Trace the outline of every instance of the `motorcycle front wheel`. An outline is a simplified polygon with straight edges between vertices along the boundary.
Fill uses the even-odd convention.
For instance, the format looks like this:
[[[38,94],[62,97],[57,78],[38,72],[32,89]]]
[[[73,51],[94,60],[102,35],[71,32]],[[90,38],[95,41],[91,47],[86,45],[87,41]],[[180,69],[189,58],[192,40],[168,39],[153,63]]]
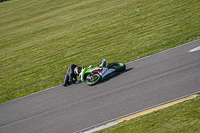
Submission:
[[[86,78],[86,84],[90,86],[94,85],[101,80],[101,75],[100,75],[96,73],[97,74],[88,74]]]

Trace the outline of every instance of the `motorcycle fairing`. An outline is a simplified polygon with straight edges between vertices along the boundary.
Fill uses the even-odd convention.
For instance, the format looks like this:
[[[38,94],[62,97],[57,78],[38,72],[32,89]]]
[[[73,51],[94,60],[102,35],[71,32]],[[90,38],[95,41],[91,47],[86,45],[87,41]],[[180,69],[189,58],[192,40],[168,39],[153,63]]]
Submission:
[[[106,67],[88,67],[90,68],[86,68],[82,69],[81,76],[82,83],[83,82],[85,82],[85,78],[84,77],[85,73],[99,73],[102,77],[103,78],[108,75],[115,71],[115,69],[109,69]]]

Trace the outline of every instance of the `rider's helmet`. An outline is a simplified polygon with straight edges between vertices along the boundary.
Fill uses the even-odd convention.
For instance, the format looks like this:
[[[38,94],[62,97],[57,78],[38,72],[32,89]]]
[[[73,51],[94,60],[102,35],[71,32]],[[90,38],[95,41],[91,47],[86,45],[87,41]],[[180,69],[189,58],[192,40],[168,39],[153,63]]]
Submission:
[[[77,76],[78,75],[81,73],[82,67],[77,66],[74,70],[74,72]]]

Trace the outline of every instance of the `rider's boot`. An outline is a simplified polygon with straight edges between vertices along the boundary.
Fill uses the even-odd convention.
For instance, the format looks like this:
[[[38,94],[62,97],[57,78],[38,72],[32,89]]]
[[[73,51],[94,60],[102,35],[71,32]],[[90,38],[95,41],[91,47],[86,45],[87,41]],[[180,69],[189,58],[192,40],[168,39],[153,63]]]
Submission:
[[[63,81],[62,86],[67,86],[67,82],[65,81]]]
[[[62,84],[64,86],[65,86],[69,85],[68,80],[69,79],[68,75],[66,75]]]
[[[100,64],[99,66],[102,67],[106,67],[106,61],[107,60],[103,59]]]

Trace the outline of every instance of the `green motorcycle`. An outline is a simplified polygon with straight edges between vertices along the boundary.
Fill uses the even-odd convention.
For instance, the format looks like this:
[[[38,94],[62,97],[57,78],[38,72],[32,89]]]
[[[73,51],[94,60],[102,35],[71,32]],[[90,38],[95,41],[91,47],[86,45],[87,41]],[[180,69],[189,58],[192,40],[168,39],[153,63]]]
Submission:
[[[88,68],[84,68],[84,66],[80,74],[81,80],[81,81],[86,83],[86,84],[90,86],[94,85],[100,81],[100,80],[104,79],[114,72],[120,72],[125,70],[126,69],[126,65],[125,64],[120,62],[116,62],[109,64],[106,66],[106,61],[107,60],[103,59],[100,64],[99,66],[94,66],[90,65]]]

